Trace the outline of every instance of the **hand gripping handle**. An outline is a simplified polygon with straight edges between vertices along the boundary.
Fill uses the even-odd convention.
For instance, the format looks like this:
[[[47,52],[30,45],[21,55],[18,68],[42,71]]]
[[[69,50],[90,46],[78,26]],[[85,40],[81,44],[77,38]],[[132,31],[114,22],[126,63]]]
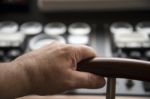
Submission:
[[[90,72],[92,73],[106,77],[117,78],[125,78],[139,80],[150,81],[150,62],[146,61],[132,59],[118,58],[92,58],[94,59],[90,59],[79,62],[78,65],[77,69],[80,71]]]

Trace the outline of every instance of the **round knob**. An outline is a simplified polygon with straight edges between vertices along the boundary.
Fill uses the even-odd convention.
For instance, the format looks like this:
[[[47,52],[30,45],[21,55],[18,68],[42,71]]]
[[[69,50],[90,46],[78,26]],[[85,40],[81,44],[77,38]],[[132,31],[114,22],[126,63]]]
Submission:
[[[132,51],[129,53],[129,57],[135,59],[141,59],[141,53],[138,51]]]
[[[120,49],[120,50],[117,51],[114,55],[115,57],[119,57],[124,58],[128,57],[127,53],[126,53]]]
[[[146,59],[150,59],[150,50],[145,52],[145,57]]]
[[[9,58],[13,59],[17,57],[21,54],[21,51],[17,50],[10,50],[7,54]]]

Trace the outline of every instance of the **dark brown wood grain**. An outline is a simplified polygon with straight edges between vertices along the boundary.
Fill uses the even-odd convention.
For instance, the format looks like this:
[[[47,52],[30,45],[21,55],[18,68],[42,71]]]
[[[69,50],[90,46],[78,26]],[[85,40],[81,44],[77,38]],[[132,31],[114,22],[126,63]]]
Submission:
[[[93,58],[95,59],[90,59],[82,61],[79,63],[78,64],[78,70],[80,71],[84,71],[93,73],[99,75],[107,77],[118,78],[126,78],[138,80],[150,81],[150,62],[146,61],[132,59],[118,58]]]

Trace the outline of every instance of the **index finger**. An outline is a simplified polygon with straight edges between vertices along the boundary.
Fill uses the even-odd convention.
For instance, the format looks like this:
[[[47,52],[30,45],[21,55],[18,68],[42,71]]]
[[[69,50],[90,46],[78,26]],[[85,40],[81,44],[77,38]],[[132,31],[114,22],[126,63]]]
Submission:
[[[97,56],[96,51],[92,48],[88,46],[82,45],[78,45],[76,46],[75,47],[75,51],[76,61],[79,62],[82,60],[90,58],[93,58]]]

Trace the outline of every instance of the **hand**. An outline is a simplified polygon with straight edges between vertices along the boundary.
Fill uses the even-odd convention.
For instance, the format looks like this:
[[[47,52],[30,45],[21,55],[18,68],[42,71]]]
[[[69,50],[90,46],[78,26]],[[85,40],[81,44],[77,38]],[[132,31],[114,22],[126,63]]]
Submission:
[[[103,77],[97,76],[93,74],[85,72],[82,72],[76,71],[78,61],[79,62],[87,58],[91,58],[96,57],[96,55],[95,51],[91,48],[86,46],[80,45],[63,44],[61,43],[56,42],[52,44],[51,44],[39,49],[26,54],[20,57],[19,56],[16,60],[12,61],[19,66],[22,67],[26,74],[29,81],[29,85],[31,90],[31,94],[40,94],[38,95],[54,94],[59,93],[70,89],[81,88],[99,88],[104,86],[105,84],[105,80]]]

